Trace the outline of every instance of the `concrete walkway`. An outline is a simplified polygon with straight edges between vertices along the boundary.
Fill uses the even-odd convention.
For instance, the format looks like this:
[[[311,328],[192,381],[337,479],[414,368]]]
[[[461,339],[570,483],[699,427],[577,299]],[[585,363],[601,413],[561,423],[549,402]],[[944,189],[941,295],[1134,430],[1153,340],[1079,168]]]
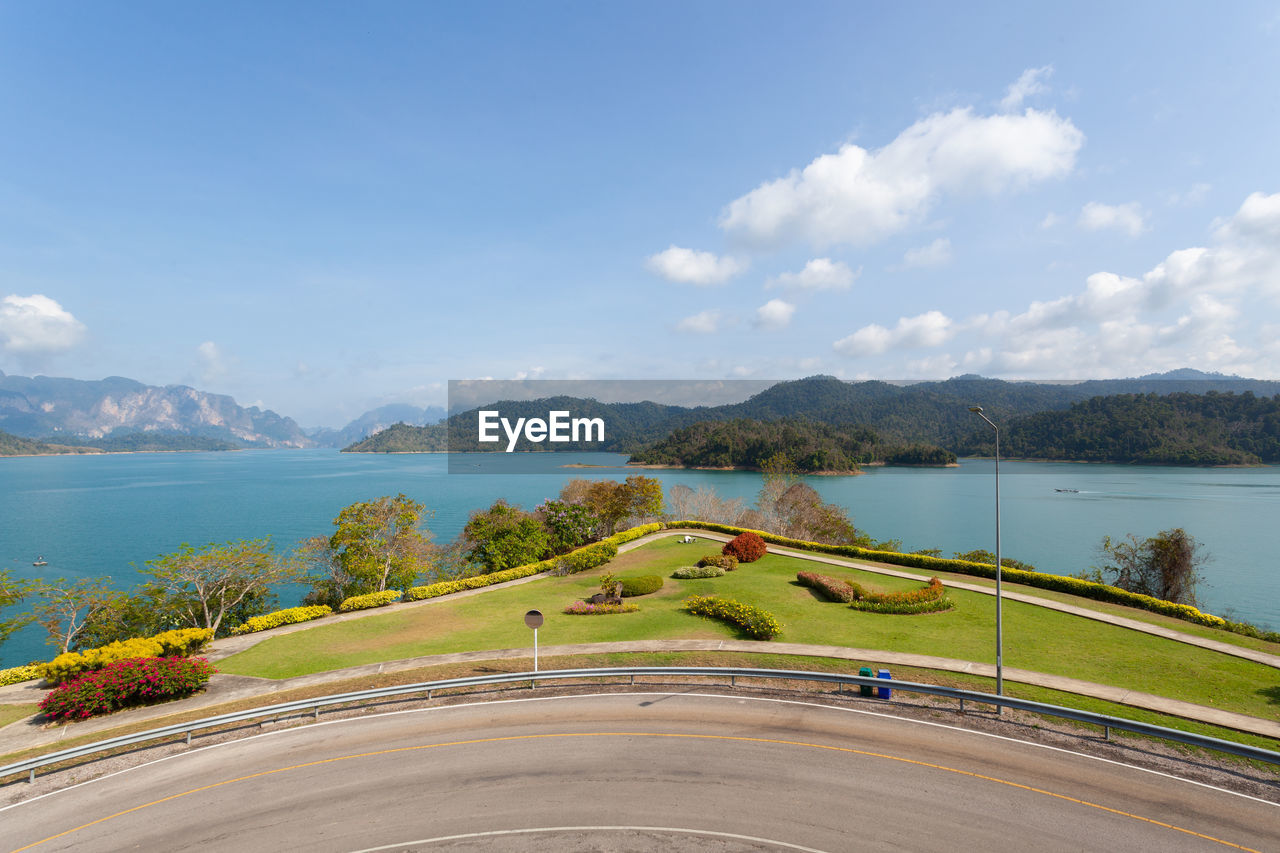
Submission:
[[[99,733],[125,725],[160,720],[171,715],[208,709],[211,716],[220,704],[247,699],[261,699],[263,705],[271,704],[271,696],[302,688],[320,686],[354,678],[445,664],[524,660],[533,658],[530,648],[517,648],[434,655],[353,667],[279,680],[222,674],[216,674],[205,692],[178,702],[121,712],[106,717],[70,724],[37,726],[29,719],[0,728],[0,755],[36,747],[55,745],[65,737]],[[760,653],[831,658],[850,661],[850,672],[861,666],[876,668],[907,666],[991,677],[996,673],[993,665],[935,656],[843,647],[758,641],[716,640],[653,640],[544,646],[539,650],[542,657],[637,652],[725,652]],[[1280,739],[1280,722],[1255,717],[1125,689],[1031,671],[1005,667],[1005,681],[1045,687],[1259,735]],[[32,692],[29,701],[37,701],[44,694],[30,682],[21,686]]]
[[[25,719],[0,728],[0,754],[56,743],[66,736],[79,736],[249,698],[264,698],[267,705],[272,694],[380,673],[402,671],[443,664],[532,658],[532,651],[523,648],[475,651],[422,657],[359,666],[281,680],[216,674],[205,692],[178,702],[117,713],[104,718],[42,728]],[[934,656],[846,647],[735,640],[657,640],[542,647],[541,655],[554,656],[624,652],[713,651],[785,654],[850,660],[852,666],[907,666],[994,677],[995,665]],[[1280,722],[1111,686],[1037,672],[1004,667],[1004,680],[1059,690],[1260,735],[1280,739]],[[1019,593],[1004,592],[1004,597],[1206,648],[1280,668],[1280,657],[1131,619]],[[545,575],[536,575],[501,584],[421,601],[331,616],[324,619],[216,641],[205,656],[215,661],[245,650],[271,637],[306,630],[319,624],[358,619],[437,603],[531,582]],[[928,577],[861,562],[770,545],[771,550],[810,561],[925,582]],[[732,537],[708,531],[670,529],[637,539],[618,548],[621,554],[664,537],[686,535],[721,542]],[[34,681],[0,688],[0,704],[38,702],[45,694]],[[994,589],[975,584],[948,582],[948,586],[994,596]]]

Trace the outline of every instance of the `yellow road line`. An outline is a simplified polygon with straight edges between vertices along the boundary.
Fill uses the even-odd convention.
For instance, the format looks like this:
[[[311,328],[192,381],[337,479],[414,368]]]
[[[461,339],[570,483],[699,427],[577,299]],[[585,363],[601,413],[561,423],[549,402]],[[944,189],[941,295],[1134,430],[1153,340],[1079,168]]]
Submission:
[[[995,783],[1080,805],[1161,827],[1250,853],[1261,853],[1254,849],[1178,826],[1088,801],[1011,781],[974,772],[918,760],[851,748],[777,739],[676,733],[618,732],[588,732],[505,736],[412,746],[341,756],[262,771],[218,782],[168,796],[109,815],[42,839],[12,851],[19,853],[108,821],[160,804],[221,787],[279,773],[351,760],[444,747],[473,745],[509,741],[560,738],[606,737],[657,737],[761,743],[812,748],[883,759],[952,773]]]

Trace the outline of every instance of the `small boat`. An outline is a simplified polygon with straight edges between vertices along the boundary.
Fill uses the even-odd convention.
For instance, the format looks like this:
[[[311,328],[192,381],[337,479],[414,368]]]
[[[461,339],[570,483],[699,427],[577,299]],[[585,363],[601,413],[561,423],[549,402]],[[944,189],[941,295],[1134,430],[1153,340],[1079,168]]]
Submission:
[[[47,566],[48,562],[41,554],[32,564],[33,566],[38,567]]]
[[[1054,488],[1055,492],[1064,493],[1079,493],[1079,489],[1067,488]]]

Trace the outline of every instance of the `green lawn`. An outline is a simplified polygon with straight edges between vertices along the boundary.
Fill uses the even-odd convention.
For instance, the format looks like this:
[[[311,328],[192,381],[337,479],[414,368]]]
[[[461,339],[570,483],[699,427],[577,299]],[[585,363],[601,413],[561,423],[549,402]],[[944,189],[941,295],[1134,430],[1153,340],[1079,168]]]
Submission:
[[[21,719],[31,716],[36,713],[39,705],[33,704],[0,704],[0,728]]]
[[[994,663],[994,601],[989,595],[951,590],[957,608],[947,613],[913,616],[864,613],[822,600],[794,581],[796,571],[808,570],[856,580],[865,586],[886,590],[911,589],[916,582],[773,555],[714,580],[670,580],[670,572],[712,549],[705,543],[684,546],[669,538],[623,554],[605,568],[617,574],[660,574],[668,578],[661,591],[638,599],[641,613],[605,616],[567,616],[561,608],[597,590],[602,569],[564,578],[547,578],[478,595],[306,630],[273,638],[219,663],[222,672],[280,678],[368,663],[442,653],[530,646],[532,638],[521,617],[535,607],[547,616],[538,638],[543,645],[671,638],[742,638],[731,626],[689,615],[680,606],[687,595],[716,593],[765,608],[784,624],[780,641],[911,652]],[[1113,685],[1263,717],[1280,718],[1280,670],[1195,647],[1018,602],[1004,602],[1005,665]]]

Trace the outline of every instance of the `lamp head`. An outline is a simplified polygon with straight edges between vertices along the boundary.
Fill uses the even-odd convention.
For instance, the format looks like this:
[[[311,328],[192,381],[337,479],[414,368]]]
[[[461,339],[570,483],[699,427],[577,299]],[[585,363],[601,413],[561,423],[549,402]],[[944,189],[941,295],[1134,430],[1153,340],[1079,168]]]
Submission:
[[[969,412],[981,414],[985,410],[980,406],[973,406],[969,407]]]

